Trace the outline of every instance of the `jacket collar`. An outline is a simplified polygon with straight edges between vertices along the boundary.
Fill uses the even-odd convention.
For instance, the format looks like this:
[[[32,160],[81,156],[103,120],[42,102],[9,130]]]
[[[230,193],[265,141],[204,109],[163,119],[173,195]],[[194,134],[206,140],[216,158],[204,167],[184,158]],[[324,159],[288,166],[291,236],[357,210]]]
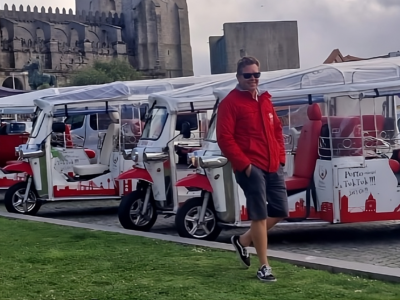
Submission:
[[[264,94],[268,94],[266,95],[271,96],[267,90],[260,90],[257,86],[257,97],[259,97]],[[235,88],[237,90],[241,92],[250,92],[247,90],[245,90],[240,87],[238,83]]]

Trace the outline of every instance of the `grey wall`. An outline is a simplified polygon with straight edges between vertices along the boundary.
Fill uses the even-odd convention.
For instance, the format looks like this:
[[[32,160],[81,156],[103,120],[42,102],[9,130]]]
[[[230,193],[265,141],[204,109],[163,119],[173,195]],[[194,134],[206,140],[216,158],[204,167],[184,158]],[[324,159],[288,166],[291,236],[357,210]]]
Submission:
[[[122,0],[125,27],[123,31],[124,40],[128,41],[129,56],[131,63],[141,70],[165,70],[165,77],[193,76],[193,72],[192,51],[190,41],[190,32],[188,14],[188,8],[185,0]]]
[[[115,13],[115,12],[120,14],[122,11],[122,0],[75,0],[76,5],[76,11],[81,11],[85,10],[87,12],[91,11],[95,12],[96,11],[105,12],[107,13],[111,11],[111,12]]]
[[[124,59],[128,58],[130,63],[146,76],[150,76],[155,78],[189,76],[193,76],[192,52],[190,42],[190,33],[186,0],[76,0],[77,13],[73,13],[72,9],[68,10],[56,8],[32,7],[20,7],[4,5],[4,9],[0,11],[0,72],[6,69],[20,71],[30,58],[36,57],[38,52],[45,70],[68,73],[91,63],[96,59],[107,60],[117,57]],[[114,8],[116,12],[108,11]],[[124,12],[119,15],[118,10]]]
[[[210,59],[212,70],[212,74],[223,73],[236,72],[236,63],[242,56],[247,55],[255,56],[260,61],[261,67],[261,71],[270,71],[283,69],[296,68],[300,68],[300,63],[298,39],[298,30],[296,21],[280,21],[278,22],[257,22],[235,23],[228,23],[224,24],[224,37],[217,41],[214,37],[210,38]],[[227,63],[224,68],[224,61]]]
[[[226,73],[227,63],[227,57],[225,43],[225,38],[222,36],[213,36],[209,38],[210,58],[211,75],[212,74],[217,74]]]

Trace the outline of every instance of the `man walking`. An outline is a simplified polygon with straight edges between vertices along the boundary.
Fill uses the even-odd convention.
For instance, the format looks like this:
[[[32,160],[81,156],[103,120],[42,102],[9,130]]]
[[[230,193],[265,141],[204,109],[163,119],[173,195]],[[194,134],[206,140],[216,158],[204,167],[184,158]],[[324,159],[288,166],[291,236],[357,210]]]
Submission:
[[[271,95],[267,92],[261,93],[258,88],[260,73],[259,68],[260,64],[258,60],[253,57],[243,57],[237,64],[237,75],[238,84],[219,105],[217,120],[217,140],[223,154],[228,158],[232,165],[238,185],[243,189],[246,199],[247,212],[251,223],[251,229],[241,236],[232,236],[231,240],[242,263],[246,268],[250,268],[250,257],[245,248],[253,244],[256,250],[260,265],[256,276],[262,281],[267,282],[276,281],[267,258],[267,231],[288,215],[288,206],[283,167],[285,163],[285,150],[281,123],[275,112],[271,99]]]

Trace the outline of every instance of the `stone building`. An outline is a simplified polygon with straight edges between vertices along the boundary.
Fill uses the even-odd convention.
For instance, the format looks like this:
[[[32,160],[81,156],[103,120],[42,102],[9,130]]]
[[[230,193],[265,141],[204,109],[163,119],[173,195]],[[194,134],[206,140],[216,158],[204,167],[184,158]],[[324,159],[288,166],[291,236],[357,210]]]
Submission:
[[[186,0],[76,0],[76,12],[51,8],[46,10],[43,6],[40,10],[36,7],[20,7],[4,5],[4,9],[0,11],[0,86],[21,89],[29,89],[28,78],[28,71],[31,66],[30,62],[39,61],[40,68],[46,73],[53,75],[57,78],[57,84],[61,85],[68,81],[70,73],[91,63],[95,60],[110,60],[114,58],[126,59],[134,67],[147,76],[154,78],[189,76],[193,75],[192,55],[189,30],[188,11]]]
[[[271,71],[285,69],[295,69],[300,67],[300,62],[297,21],[279,21],[277,22],[255,22],[233,23],[227,23],[223,25],[224,36],[213,36],[209,38],[211,74],[215,74],[236,72],[236,66],[237,62],[241,57],[249,55],[257,57],[261,66],[260,71]]]

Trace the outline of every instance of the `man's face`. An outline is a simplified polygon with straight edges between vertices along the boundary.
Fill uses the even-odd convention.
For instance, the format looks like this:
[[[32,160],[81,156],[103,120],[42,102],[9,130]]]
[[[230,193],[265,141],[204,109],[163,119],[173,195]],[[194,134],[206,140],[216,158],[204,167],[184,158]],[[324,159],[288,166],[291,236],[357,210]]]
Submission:
[[[255,76],[253,75],[249,77],[249,74],[252,74],[259,73],[259,67],[255,64],[251,65],[249,65],[244,67],[241,74],[237,75],[238,82],[240,87],[245,90],[252,91],[256,90],[258,86],[259,80],[259,78],[255,78]]]

